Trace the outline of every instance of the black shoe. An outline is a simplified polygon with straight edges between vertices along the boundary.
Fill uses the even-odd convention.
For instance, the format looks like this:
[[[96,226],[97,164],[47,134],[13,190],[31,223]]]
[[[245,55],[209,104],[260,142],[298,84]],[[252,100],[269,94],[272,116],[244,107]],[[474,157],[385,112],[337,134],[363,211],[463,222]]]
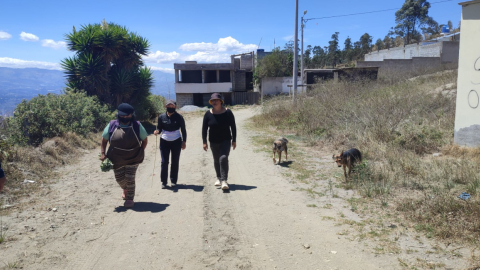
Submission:
[[[162,185],[162,189],[166,189],[167,187],[167,185],[163,184]]]
[[[177,184],[175,183],[171,183],[171,187],[173,188],[177,186]]]

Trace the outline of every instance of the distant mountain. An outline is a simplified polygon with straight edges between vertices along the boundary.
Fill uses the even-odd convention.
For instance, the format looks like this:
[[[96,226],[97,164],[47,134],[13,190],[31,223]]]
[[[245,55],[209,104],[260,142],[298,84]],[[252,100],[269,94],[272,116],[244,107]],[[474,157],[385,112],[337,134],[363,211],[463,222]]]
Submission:
[[[30,99],[40,94],[44,95],[50,93],[60,94],[65,86],[65,76],[63,71],[32,68],[17,69],[11,68],[0,67],[0,115],[11,114],[18,103],[25,99]],[[161,95],[168,98],[169,92],[171,98],[175,98],[174,87],[174,74],[153,70],[154,84],[152,94]]]

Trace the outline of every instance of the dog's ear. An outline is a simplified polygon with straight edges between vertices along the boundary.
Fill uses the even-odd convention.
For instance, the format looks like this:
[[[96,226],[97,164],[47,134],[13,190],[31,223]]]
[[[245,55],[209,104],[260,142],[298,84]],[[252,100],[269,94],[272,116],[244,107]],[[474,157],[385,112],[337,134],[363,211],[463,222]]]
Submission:
[[[340,157],[343,157],[344,153],[344,151],[342,151],[340,155]]]
[[[335,154],[333,154],[332,157],[332,159],[335,159]]]

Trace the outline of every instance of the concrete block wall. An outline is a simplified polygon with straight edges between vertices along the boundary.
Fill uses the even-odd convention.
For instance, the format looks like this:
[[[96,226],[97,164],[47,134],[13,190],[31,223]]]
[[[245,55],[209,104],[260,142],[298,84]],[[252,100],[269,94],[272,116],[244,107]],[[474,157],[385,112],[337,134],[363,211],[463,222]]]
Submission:
[[[445,63],[458,63],[459,59],[459,42],[453,41],[445,41],[447,42],[443,42],[442,51],[442,62]]]
[[[234,78],[232,86],[233,91],[245,91],[247,90],[246,79],[246,72],[242,70],[238,70],[233,73]]]
[[[422,74],[441,70],[454,68],[454,65],[443,64],[440,57],[414,57],[411,59],[386,59],[383,61],[357,61],[357,67],[379,67],[378,77],[414,76],[418,74]]]
[[[403,47],[396,47],[394,48],[377,51],[375,51],[365,55],[365,61],[381,61],[385,59],[404,59],[404,51]]]
[[[176,93],[176,96],[177,108],[180,108],[186,105],[192,105],[194,104],[193,95],[192,93]]]
[[[252,56],[248,54],[244,55],[241,55],[240,69],[251,70],[252,70],[253,66],[252,65]]]
[[[438,42],[436,43],[425,45],[418,45],[418,54],[414,56],[419,57],[441,57],[443,43],[442,42]]]
[[[404,47],[398,47],[372,52],[365,55],[365,61],[381,61],[385,59],[411,59],[414,57],[441,57],[442,53],[442,49],[444,42],[438,42],[431,44],[424,45],[416,44],[411,44]],[[455,45],[451,44],[448,44],[450,50],[454,50]],[[457,52],[458,55],[458,49]]]

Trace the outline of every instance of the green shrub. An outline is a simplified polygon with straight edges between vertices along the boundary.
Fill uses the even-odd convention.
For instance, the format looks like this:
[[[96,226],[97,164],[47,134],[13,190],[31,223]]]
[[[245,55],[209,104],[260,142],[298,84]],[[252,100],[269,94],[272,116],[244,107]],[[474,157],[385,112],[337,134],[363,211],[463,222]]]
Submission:
[[[161,113],[165,112],[165,99],[163,96],[157,95],[149,95],[148,97],[141,102],[137,103],[133,103],[132,105],[135,109],[135,112],[137,120],[151,120],[155,118]]]
[[[96,97],[87,96],[85,93],[71,93],[58,95],[52,94],[40,95],[28,101],[24,99],[16,108],[13,117],[8,118],[7,125],[7,132],[11,140],[17,143],[28,143],[34,145],[42,143],[43,139],[62,135],[68,132],[73,132],[77,134],[83,135],[103,129],[108,121],[113,117],[107,106],[101,105]]]

